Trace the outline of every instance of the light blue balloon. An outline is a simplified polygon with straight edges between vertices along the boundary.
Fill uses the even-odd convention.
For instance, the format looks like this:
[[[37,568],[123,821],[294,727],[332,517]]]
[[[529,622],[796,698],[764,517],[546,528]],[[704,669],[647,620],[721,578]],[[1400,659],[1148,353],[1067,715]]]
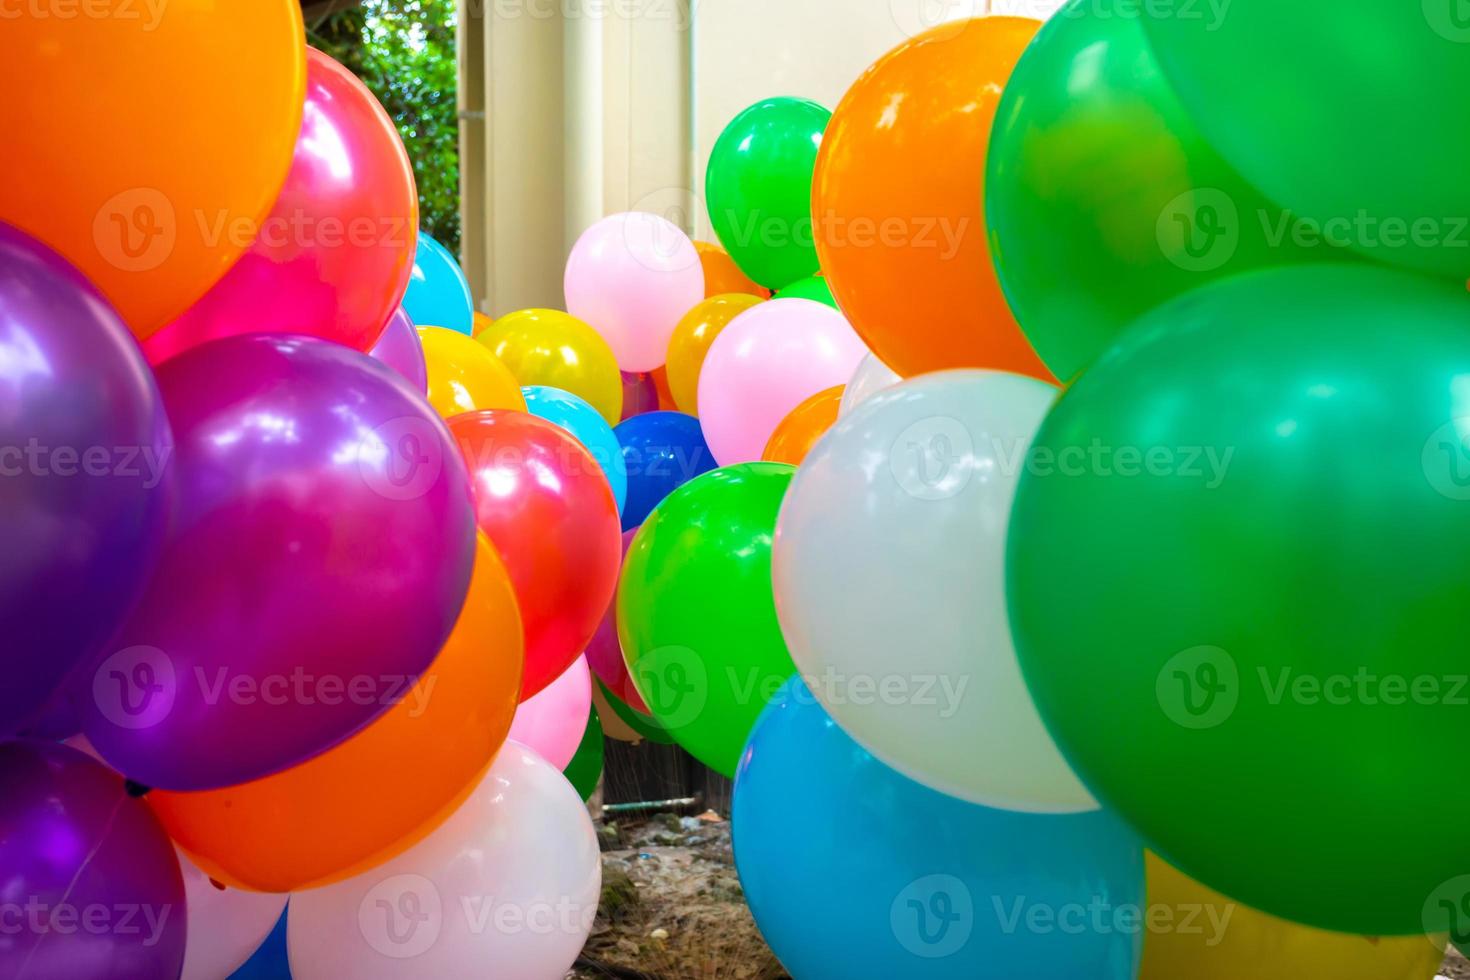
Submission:
[[[753,729],[736,776],[732,828],[736,866],[754,918],[771,947],[795,980],[874,978],[916,980],[1132,980],[1138,973],[1145,922],[1142,846],[1130,830],[1106,810],[1077,815],[1038,815],[985,808],[927,789],[878,762],[835,724],[799,678],[793,678],[775,696]],[[843,685],[845,696],[868,696],[855,682]],[[1006,751],[1005,745],[973,746],[974,751]]]
[[[440,326],[471,335],[473,330],[473,300],[467,279],[454,256],[441,244],[424,232],[419,231],[413,269],[408,288],[401,305],[414,324],[422,326]]]
[[[611,486],[620,515],[625,504],[628,487],[628,474],[621,446],[613,430],[591,404],[575,394],[549,386],[524,386],[522,390],[530,413],[563,428],[579,440],[598,463]]]

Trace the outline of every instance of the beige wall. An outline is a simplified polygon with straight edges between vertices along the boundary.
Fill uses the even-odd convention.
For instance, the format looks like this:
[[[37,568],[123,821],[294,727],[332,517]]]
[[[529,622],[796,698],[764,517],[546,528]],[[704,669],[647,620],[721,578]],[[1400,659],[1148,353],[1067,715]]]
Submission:
[[[901,40],[942,22],[985,13],[990,0],[460,0],[464,261],[481,310],[496,315],[529,306],[561,306],[561,272],[568,249],[582,229],[603,215],[630,209],[662,213],[699,237],[711,237],[702,198],[705,161],[724,124],[748,104],[773,94],[809,97],[831,107],[866,66]],[[997,10],[1045,16],[1062,0],[993,0]]]

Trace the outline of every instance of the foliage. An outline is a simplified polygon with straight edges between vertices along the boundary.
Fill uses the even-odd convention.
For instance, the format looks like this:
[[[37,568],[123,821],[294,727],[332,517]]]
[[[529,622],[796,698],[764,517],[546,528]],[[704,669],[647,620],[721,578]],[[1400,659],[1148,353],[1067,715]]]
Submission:
[[[366,0],[359,6],[349,7],[307,24],[309,43],[335,58],[365,82],[395,121],[413,163],[420,201],[422,227],[457,255],[460,243],[457,84],[454,0]]]

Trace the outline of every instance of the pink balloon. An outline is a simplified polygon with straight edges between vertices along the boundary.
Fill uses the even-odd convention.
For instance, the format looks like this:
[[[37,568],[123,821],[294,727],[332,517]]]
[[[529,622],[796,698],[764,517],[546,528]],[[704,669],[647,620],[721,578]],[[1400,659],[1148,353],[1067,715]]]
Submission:
[[[558,769],[564,769],[575,755],[588,721],[591,704],[591,676],[586,657],[578,658],[563,674],[540,692],[520,704],[513,719],[508,738],[531,748]]]
[[[716,461],[723,466],[760,459],[768,440],[782,420],[804,400],[830,387],[846,383],[868,351],[841,312],[809,299],[772,299],[740,314],[720,333],[709,349],[698,383],[698,411],[704,436]]]
[[[665,363],[669,341],[681,317],[704,298],[704,275],[694,243],[676,226],[659,216],[642,213],[623,213],[604,218],[586,231],[575,244],[565,270],[564,288],[568,312],[594,327],[610,344],[621,370],[629,372],[650,372]]]
[[[368,354],[386,364],[407,379],[418,391],[427,393],[427,365],[423,344],[413,322],[405,311],[399,308],[390,318],[379,340]]]
[[[197,216],[200,234],[252,235],[255,242],[217,284],[188,311],[144,343],[145,355],[155,365],[210,339],[255,332],[304,334],[331,340],[364,352],[373,346],[405,294],[413,264],[418,219],[417,194],[409,158],[391,119],[367,88],[343,66],[321,52],[308,48],[304,115],[292,165],[271,214],[256,228],[212,227],[209,214]]]
[[[616,695],[640,713],[649,714],[649,710],[631,681],[618,639],[616,621],[616,597],[614,597],[592,640],[587,646],[585,657],[591,670]],[[624,558],[638,529],[634,527],[624,532],[622,538],[622,554]]]

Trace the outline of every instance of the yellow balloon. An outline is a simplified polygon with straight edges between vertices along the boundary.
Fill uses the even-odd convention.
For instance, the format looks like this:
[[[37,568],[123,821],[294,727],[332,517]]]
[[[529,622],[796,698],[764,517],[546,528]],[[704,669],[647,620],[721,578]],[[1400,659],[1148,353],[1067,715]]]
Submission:
[[[1144,919],[1146,934],[1140,980],[1303,980],[1320,977],[1335,980],[1432,980],[1444,956],[1428,937],[1369,937],[1329,932],[1282,920],[1234,901],[1194,881],[1150,852],[1147,856],[1148,915]]]
[[[666,368],[670,391],[679,411],[697,416],[697,392],[699,375],[706,355],[718,334],[738,315],[764,301],[761,297],[743,293],[731,293],[708,298],[695,306],[680,320],[670,340]]]
[[[564,312],[544,309],[529,309],[508,314],[490,323],[481,314],[476,316],[475,339],[487,348],[508,367],[523,386],[544,385],[571,392],[590,403],[612,427],[620,423],[623,406],[622,377],[612,350],[602,336],[584,322]]]
[[[446,419],[462,413],[487,409],[510,409],[526,411],[527,407],[519,382],[509,368],[484,347],[465,334],[444,327],[423,326],[416,328],[424,348],[428,382],[428,399],[439,414]]]

